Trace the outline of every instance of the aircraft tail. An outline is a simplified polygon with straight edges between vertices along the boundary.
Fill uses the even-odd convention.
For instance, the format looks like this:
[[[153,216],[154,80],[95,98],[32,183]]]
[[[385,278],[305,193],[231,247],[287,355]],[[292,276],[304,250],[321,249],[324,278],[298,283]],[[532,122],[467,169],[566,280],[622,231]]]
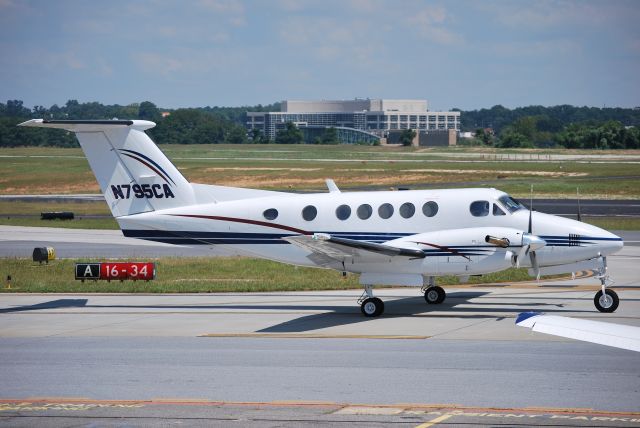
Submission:
[[[75,133],[114,217],[118,217],[194,204],[196,200],[193,187],[162,152],[144,131],[155,126],[154,122],[139,120],[54,120],[32,119],[19,125],[24,126],[64,129]]]

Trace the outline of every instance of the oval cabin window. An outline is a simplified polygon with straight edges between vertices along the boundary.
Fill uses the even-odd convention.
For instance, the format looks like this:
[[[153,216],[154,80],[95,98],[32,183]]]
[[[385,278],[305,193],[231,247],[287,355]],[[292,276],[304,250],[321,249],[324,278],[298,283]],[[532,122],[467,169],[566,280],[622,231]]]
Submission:
[[[276,209],[272,208],[264,211],[263,214],[264,218],[268,220],[275,220],[278,216],[278,212]]]
[[[381,218],[386,219],[390,218],[393,215],[394,209],[392,205],[388,203],[383,203],[378,209],[378,213]]]
[[[317,210],[315,206],[310,205],[305,207],[302,211],[302,215],[303,219],[307,221],[311,221],[315,219],[317,215]]]
[[[488,216],[490,208],[490,203],[487,201],[475,201],[470,204],[470,212],[473,216],[478,217]]]
[[[367,204],[363,204],[359,206],[357,210],[357,214],[360,219],[365,220],[371,217],[373,210],[371,206]]]
[[[412,217],[415,213],[415,206],[411,203],[407,202],[407,203],[402,204],[399,209],[400,214],[402,217],[407,219]]]
[[[336,210],[336,214],[337,218],[341,220],[345,220],[349,218],[351,214],[351,208],[347,205],[340,205]]]
[[[438,207],[439,208],[437,203],[433,201],[429,201],[424,204],[422,208],[423,214],[427,217],[432,217],[436,215],[438,211]]]

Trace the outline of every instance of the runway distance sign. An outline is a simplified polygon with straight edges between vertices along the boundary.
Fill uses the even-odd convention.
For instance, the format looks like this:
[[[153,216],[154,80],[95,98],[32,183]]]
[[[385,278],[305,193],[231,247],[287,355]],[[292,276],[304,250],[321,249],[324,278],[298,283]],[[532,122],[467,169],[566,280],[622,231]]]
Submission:
[[[100,279],[100,263],[75,263],[75,280],[96,280]]]
[[[155,263],[147,262],[105,262],[103,263],[76,263],[75,268],[75,279],[80,280],[122,280],[143,280],[147,281],[155,279]]]

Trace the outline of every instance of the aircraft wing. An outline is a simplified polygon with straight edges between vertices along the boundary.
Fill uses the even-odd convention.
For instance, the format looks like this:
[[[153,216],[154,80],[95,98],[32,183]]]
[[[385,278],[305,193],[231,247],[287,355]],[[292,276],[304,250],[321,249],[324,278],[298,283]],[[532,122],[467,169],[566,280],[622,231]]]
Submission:
[[[425,258],[425,253],[418,249],[410,249],[397,247],[389,245],[336,237],[326,234],[315,234],[313,235],[299,235],[281,238],[292,244],[310,251],[313,253],[311,259],[319,265],[326,265],[337,262],[342,262],[346,259],[357,258],[361,261],[379,261],[383,258],[396,257]]]
[[[548,315],[542,313],[528,312],[519,314],[516,321],[516,325],[530,328],[534,331],[614,347],[640,352],[640,327],[603,322],[571,318],[562,316]]]

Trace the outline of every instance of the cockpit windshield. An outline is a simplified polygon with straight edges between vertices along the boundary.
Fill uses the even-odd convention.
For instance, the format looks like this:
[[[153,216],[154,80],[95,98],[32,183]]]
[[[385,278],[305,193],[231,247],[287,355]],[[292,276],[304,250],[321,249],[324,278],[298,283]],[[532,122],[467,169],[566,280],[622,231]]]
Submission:
[[[508,195],[504,195],[498,199],[505,208],[511,213],[525,208],[522,204],[513,198]]]

